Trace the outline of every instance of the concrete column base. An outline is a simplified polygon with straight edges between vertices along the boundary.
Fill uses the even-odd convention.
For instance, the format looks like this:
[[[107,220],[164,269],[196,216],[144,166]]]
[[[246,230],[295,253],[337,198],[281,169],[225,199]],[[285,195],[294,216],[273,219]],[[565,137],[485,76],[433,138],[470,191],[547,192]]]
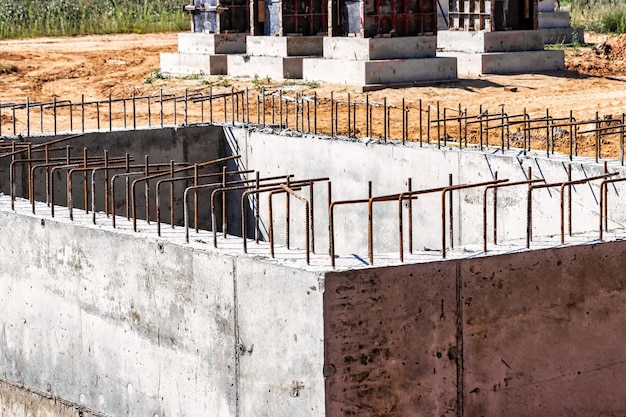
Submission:
[[[246,53],[246,34],[219,34],[197,33],[178,33],[178,52],[184,53],[207,54],[211,55],[218,54]]]
[[[292,79],[302,79],[303,75],[303,61],[304,57],[283,57],[261,56],[239,55],[228,55],[227,60],[227,75],[235,77],[254,77],[255,75],[263,78],[268,77],[275,80]]]
[[[201,72],[207,75],[227,75],[227,55],[214,55],[183,53],[161,53],[160,60],[160,66],[162,74],[175,75],[188,75]]]
[[[457,78],[457,64],[455,58],[424,58],[420,59],[401,59],[366,61],[319,59],[305,59],[303,63],[303,79],[339,84],[345,84],[357,86],[364,86],[380,84],[394,84],[426,81],[449,80]]]
[[[252,56],[281,57],[306,56],[322,56],[323,52],[323,37],[315,36],[303,36],[299,37],[295,36],[278,37],[270,36],[247,36],[247,43],[246,54]]]
[[[577,43],[584,44],[584,29],[579,27],[576,28],[572,27],[568,27],[566,28],[551,28],[541,29],[537,30],[543,35],[544,44],[552,44],[561,43],[566,44]]]
[[[549,50],[547,51],[531,51],[509,52],[482,53],[445,52],[440,52],[438,56],[456,58],[458,63],[458,71],[459,75],[470,75],[475,76],[485,74],[500,74],[533,73],[564,70],[564,51],[560,50]]]

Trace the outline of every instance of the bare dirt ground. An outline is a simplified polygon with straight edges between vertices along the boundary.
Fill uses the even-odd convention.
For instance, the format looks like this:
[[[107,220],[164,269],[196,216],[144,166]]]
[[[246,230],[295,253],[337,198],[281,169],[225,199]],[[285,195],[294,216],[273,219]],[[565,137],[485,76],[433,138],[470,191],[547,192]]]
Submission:
[[[89,36],[62,38],[45,38],[0,41],[0,102],[23,103],[28,96],[31,101],[50,101],[54,98],[80,101],[81,95],[88,99],[101,99],[109,96],[118,97],[156,93],[161,89],[169,93],[180,93],[186,89],[190,92],[201,91],[208,93],[209,85],[213,84],[213,93],[248,87],[251,91],[259,87],[259,80],[243,79],[222,80],[215,77],[196,77],[147,80],[159,66],[159,53],[177,51],[177,36],[173,33],[162,34]],[[566,50],[566,71],[542,74],[500,75],[466,78],[458,81],[426,84],[402,89],[385,89],[368,93],[370,100],[380,102],[385,98],[391,103],[400,104],[404,98],[408,106],[415,106],[420,99],[429,104],[440,102],[442,108],[456,109],[459,105],[476,110],[480,104],[494,113],[504,106],[508,112],[521,112],[525,109],[533,116],[539,117],[549,108],[552,115],[567,116],[571,110],[576,118],[592,118],[597,111],[603,117],[620,118],[626,107],[626,36],[611,37],[586,33],[588,45]],[[302,81],[288,88],[307,94],[317,93],[318,97],[327,98],[333,90],[336,98],[345,98],[349,92],[353,100],[364,100],[366,95],[344,85],[308,85]],[[266,89],[279,89],[287,83],[264,79]],[[320,114],[318,124],[328,123],[327,116]],[[374,124],[381,124],[383,120],[375,120]]]

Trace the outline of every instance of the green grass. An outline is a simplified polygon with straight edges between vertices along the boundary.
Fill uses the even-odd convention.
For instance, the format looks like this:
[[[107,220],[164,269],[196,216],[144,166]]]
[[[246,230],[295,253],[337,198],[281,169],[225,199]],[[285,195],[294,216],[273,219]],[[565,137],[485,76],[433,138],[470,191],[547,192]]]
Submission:
[[[582,26],[586,30],[604,33],[618,33],[616,34],[626,33],[626,4],[613,0],[572,0],[567,5],[570,11],[573,26]],[[564,7],[564,1],[560,5]]]
[[[189,26],[189,16],[181,11],[181,0],[7,0],[0,0],[0,39],[47,36],[116,33],[140,33],[187,30]]]
[[[13,73],[18,71],[18,69],[16,66],[9,64],[1,64],[0,62],[0,74],[6,74]]]

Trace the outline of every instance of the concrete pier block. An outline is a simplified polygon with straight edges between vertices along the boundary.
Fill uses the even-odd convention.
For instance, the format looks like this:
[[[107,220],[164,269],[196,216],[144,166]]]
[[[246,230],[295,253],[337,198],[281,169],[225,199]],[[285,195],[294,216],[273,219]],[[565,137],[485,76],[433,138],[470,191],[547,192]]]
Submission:
[[[183,53],[161,53],[160,58],[160,67],[162,73],[170,75],[188,75],[196,73],[203,73],[207,75],[227,75],[227,55],[214,55]]]
[[[339,84],[345,84],[359,86],[363,86],[375,84],[393,84],[425,81],[448,80],[457,79],[457,69],[456,58],[423,58],[419,59],[372,60],[368,61],[346,60],[314,59],[305,59],[303,63],[303,79]]]
[[[565,28],[557,28],[539,29],[538,31],[543,34],[544,44],[555,44],[559,43],[570,44],[575,42],[580,44],[584,43],[584,29],[579,27],[576,28],[572,27]]]
[[[358,38],[328,37],[324,38],[324,56],[326,59],[349,60],[362,60],[360,61],[391,59],[404,59],[427,58],[434,57],[436,54],[437,43],[436,36],[417,36],[415,37],[383,38]]]
[[[302,79],[303,73],[303,57],[286,57],[264,56],[236,55],[228,55],[227,60],[227,75],[235,77],[253,77],[256,75],[260,77],[268,77],[275,80],[290,79]]]
[[[538,12],[538,28],[566,28],[570,27],[570,16],[569,12]]]
[[[564,51],[560,50],[550,50],[546,51],[526,51],[514,52],[476,53],[444,52],[440,53],[440,56],[453,57],[458,60],[458,71],[459,75],[471,75],[475,76],[485,74],[501,74],[532,73],[562,70],[564,69]]]
[[[323,37],[311,36],[304,37],[296,36],[275,37],[273,36],[248,36],[246,54],[252,56],[281,57],[304,56],[322,56],[323,52]]]
[[[538,3],[538,11],[541,12],[550,12],[555,10],[555,0],[540,0]]]
[[[437,38],[437,49],[447,51],[456,51],[470,53],[504,52],[523,51],[539,51],[543,50],[544,44],[542,35],[535,30],[527,30],[525,31],[491,32],[479,31],[475,32],[461,31],[443,31],[438,33]]]
[[[205,54],[234,54],[246,52],[246,34],[219,34],[197,33],[178,33],[178,52],[182,53]]]

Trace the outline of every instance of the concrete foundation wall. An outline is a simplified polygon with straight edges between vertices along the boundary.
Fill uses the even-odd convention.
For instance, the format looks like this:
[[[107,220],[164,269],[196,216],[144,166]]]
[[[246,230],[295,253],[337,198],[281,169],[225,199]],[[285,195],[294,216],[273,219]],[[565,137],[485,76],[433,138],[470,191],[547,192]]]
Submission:
[[[621,330],[626,314],[622,306],[626,297],[623,271],[626,267],[622,253],[626,248],[626,242],[605,243],[427,264],[329,274],[326,281],[325,306],[326,386],[329,415],[354,416],[460,415],[469,416],[505,415],[510,416],[548,415],[553,416],[589,415],[620,415],[625,411],[622,392],[625,357]]]
[[[149,163],[168,163],[172,161],[202,162],[219,158],[224,152],[225,145],[222,127],[201,126],[196,127],[100,132],[89,132],[69,141],[59,143],[59,147],[70,144],[72,157],[82,158],[84,148],[88,149],[88,156],[103,156],[105,150],[109,150],[109,158],[124,158],[127,152],[132,159],[131,165],[141,165],[145,163],[145,156],[149,155]],[[56,172],[53,180],[55,185],[54,199],[56,204],[67,205],[66,170]],[[28,173],[25,164],[16,165],[16,188],[17,196],[26,196]],[[74,175],[73,202],[75,208],[83,208],[83,189],[82,174]],[[10,160],[0,160],[0,192],[9,195],[9,172]],[[96,210],[104,212],[104,191],[101,186],[102,173],[97,174]],[[118,181],[117,204],[117,213],[125,212],[125,203],[123,181]],[[145,200],[142,192],[137,192],[137,214],[139,218],[145,218]],[[175,200],[175,220],[180,223],[183,218],[182,199]],[[35,144],[43,143],[60,137],[33,137],[29,139]],[[45,187],[40,185],[36,190],[37,201],[45,201]],[[161,197],[169,202],[169,187],[163,187]],[[176,186],[176,195],[182,195],[185,185],[179,182]],[[208,225],[209,215],[200,213],[202,224]],[[45,170],[41,168],[35,172],[38,179],[43,179]],[[220,166],[204,170],[206,172],[220,172]],[[65,158],[65,151],[51,155],[53,157]],[[169,218],[169,209],[164,206],[163,218]],[[111,176],[123,171],[111,171]],[[151,190],[155,189],[155,183],[151,181]],[[155,219],[156,212],[152,211],[151,218]]]
[[[373,196],[407,191],[407,178],[412,178],[414,190],[448,186],[448,175],[452,174],[454,184],[491,181],[497,171],[499,179],[508,178],[511,182],[526,180],[528,166],[532,169],[533,179],[544,178],[548,183],[567,181],[567,160],[560,158],[548,158],[540,154],[525,156],[512,152],[502,155],[492,149],[487,152],[451,149],[439,150],[432,146],[382,144],[372,141],[325,139],[310,137],[295,138],[233,128],[245,165],[257,169],[265,176],[293,173],[297,178],[331,177],[333,200],[363,199],[368,197],[368,181],[372,181]],[[482,245],[483,188],[454,193],[454,245]],[[335,237],[336,253],[354,253],[367,259],[367,204],[338,207],[335,212]],[[518,241],[523,247],[526,234],[526,187],[512,187],[498,191],[498,240]],[[441,250],[441,192],[421,197],[413,203],[415,248]],[[560,232],[560,193],[558,189],[536,190],[533,199],[533,233],[535,237],[558,236]],[[573,233],[597,231],[599,182],[572,187],[573,202],[572,217]],[[398,252],[397,202],[374,204],[374,252]],[[324,253],[328,248],[327,234],[328,226],[326,189],[319,187],[315,194],[316,211],[315,223],[317,252]],[[578,179],[603,174],[603,167],[587,158],[572,163],[572,179]],[[304,240],[304,221],[299,206],[293,206],[290,229],[292,246],[301,247]],[[626,217],[617,207],[624,187],[618,186],[609,193],[610,229],[624,223]],[[275,227],[280,231],[283,226],[282,204],[275,204]],[[625,172],[623,168],[612,164],[609,171]],[[263,211],[267,206],[267,197],[262,197],[260,206]],[[283,238],[282,233],[275,236],[278,241]],[[491,217],[488,222],[491,237]]]
[[[0,225],[6,242],[0,250],[0,256],[6,260],[0,273],[0,314],[3,318],[0,336],[0,372],[3,377],[108,415],[187,416],[199,413],[212,416],[267,415],[319,416],[324,406],[322,363],[323,352],[322,297],[320,275],[251,259],[241,259],[132,234],[125,234],[99,228],[78,226],[69,222],[16,214],[2,210],[0,214]]]

